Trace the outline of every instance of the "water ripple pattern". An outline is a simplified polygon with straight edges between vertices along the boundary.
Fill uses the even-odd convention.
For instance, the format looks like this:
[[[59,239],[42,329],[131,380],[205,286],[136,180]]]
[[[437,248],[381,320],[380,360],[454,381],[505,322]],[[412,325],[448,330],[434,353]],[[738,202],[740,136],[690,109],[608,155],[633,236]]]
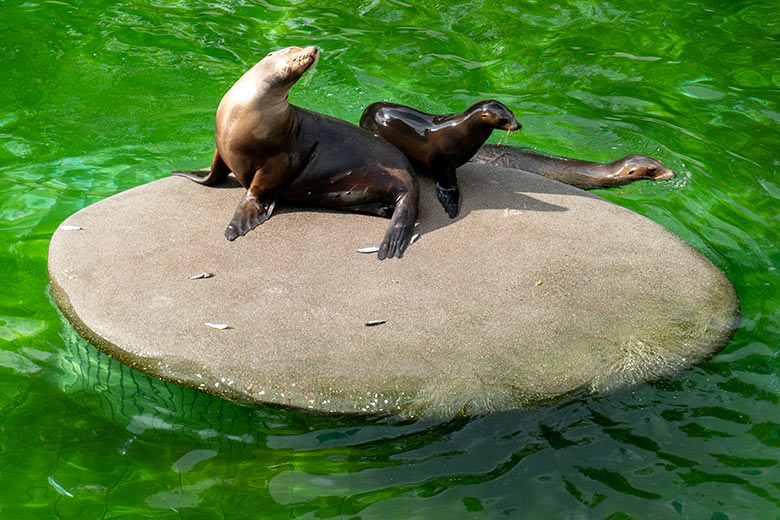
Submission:
[[[298,0],[84,2],[7,0],[0,19],[0,267],[4,288],[0,296],[0,515],[4,518],[258,518],[456,518],[775,518],[780,510],[780,248],[780,182],[777,153],[780,148],[780,12],[774,2],[561,1],[554,3],[524,1]],[[356,122],[367,103],[382,100],[405,103],[430,112],[459,112],[477,100],[495,97],[511,107],[524,127],[507,142],[555,154],[606,162],[633,152],[655,156],[679,173],[673,182],[633,184],[601,194],[670,228],[716,263],[735,284],[744,310],[743,326],[723,353],[675,380],[644,386],[630,394],[573,400],[520,412],[433,423],[324,417],[267,408],[243,407],[151,379],[104,356],[80,339],[51,303],[47,290],[46,257],[49,238],[62,220],[84,206],[179,169],[206,167],[213,149],[214,113],[222,93],[252,64],[276,47],[313,44],[322,50],[318,71],[291,92],[292,103]]]

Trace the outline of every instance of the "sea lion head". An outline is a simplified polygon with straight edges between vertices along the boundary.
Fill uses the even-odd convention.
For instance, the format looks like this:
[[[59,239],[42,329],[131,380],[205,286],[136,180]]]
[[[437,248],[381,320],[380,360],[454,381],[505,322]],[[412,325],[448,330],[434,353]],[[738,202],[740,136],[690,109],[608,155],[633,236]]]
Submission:
[[[289,89],[299,80],[306,71],[318,60],[319,52],[313,45],[305,48],[295,47],[289,47],[268,53],[255,67],[255,73],[261,77],[273,87]]]
[[[476,109],[481,123],[490,127],[510,131],[515,131],[520,129],[521,125],[516,119],[512,111],[499,101],[491,100],[486,100],[471,107]]]
[[[630,181],[646,179],[653,180],[666,180],[675,177],[675,172],[667,168],[660,162],[648,156],[634,154],[625,157],[618,162],[619,170],[615,173],[614,177],[623,178]]]

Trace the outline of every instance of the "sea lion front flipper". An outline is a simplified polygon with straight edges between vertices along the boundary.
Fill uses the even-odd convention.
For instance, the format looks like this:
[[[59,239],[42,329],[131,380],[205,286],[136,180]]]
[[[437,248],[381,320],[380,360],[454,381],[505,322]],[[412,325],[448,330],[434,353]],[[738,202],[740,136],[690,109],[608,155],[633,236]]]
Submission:
[[[436,183],[436,193],[437,197],[447,214],[450,218],[455,218],[459,211],[460,192],[454,168],[448,165],[444,166],[435,165],[433,170]]]
[[[275,205],[275,200],[262,202],[247,191],[242,198],[229,225],[225,231],[225,236],[230,242],[244,235],[270,218]]]
[[[378,255],[378,259],[382,260],[395,257],[402,258],[405,251],[410,244],[413,230],[414,219],[410,218],[410,214],[406,212],[399,213],[397,207],[394,216],[383,240],[379,247]]]
[[[242,198],[230,223],[225,232],[226,238],[230,241],[244,235],[270,218],[276,202],[280,187],[285,179],[285,174],[288,163],[288,158],[286,154],[279,154],[266,161],[262,169],[257,169],[251,177],[240,172],[235,175],[244,183],[251,179],[247,191]]]
[[[450,218],[455,218],[459,212],[459,187],[456,185],[448,187],[442,186],[438,181],[436,184],[436,194],[445,211]]]
[[[401,258],[411,242],[415,223],[418,214],[419,186],[417,179],[408,171],[390,169],[390,173],[396,181],[400,181],[401,187],[396,191],[398,195],[395,202],[395,206],[388,229],[380,245],[377,255],[379,260],[396,257]]]

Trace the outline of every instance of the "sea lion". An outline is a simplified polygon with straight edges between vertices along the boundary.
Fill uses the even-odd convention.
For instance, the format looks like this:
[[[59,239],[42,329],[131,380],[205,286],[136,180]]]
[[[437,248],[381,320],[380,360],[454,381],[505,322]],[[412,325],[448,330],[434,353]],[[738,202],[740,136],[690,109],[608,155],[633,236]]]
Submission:
[[[389,228],[379,247],[378,259],[402,257],[409,244],[418,211],[419,187],[414,171],[407,158],[388,142],[350,123],[294,106],[288,103],[289,90],[318,58],[319,51],[312,46],[307,48],[291,47],[270,53],[245,73],[222,98],[216,113],[216,145],[211,168],[205,176],[196,171],[175,171],[171,173],[208,185],[220,183],[231,171],[247,190],[225,232],[226,238],[231,241],[255,228],[269,218],[278,200],[307,205],[316,205],[391,217]]]
[[[418,173],[431,173],[435,179],[437,196],[449,217],[454,218],[459,210],[459,191],[455,170],[469,160],[485,142],[495,128],[514,131],[521,127],[514,115],[506,106],[496,100],[486,100],[475,104],[460,114],[428,114],[403,105],[384,102],[373,103],[364,110],[359,125],[387,140],[403,152],[410,160]]]
[[[657,160],[647,156],[632,154],[612,162],[604,164],[569,158],[550,157],[519,147],[486,144],[482,147],[470,161],[480,164],[488,164],[524,170],[583,189],[606,188],[623,185],[639,180],[664,180],[673,178],[676,174]]]

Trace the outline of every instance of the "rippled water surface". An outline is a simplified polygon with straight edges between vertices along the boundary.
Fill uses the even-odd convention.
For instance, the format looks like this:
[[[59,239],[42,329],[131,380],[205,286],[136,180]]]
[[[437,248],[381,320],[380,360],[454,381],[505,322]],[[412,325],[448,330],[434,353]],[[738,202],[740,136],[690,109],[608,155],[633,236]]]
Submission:
[[[606,518],[780,519],[780,282],[776,268],[780,262],[780,161],[780,10],[775,2],[536,1],[440,2],[410,0],[196,2],[0,2],[0,344],[0,515],[4,518]],[[166,175],[170,169],[207,166],[212,151],[214,110],[222,94],[248,67],[273,48],[317,44],[323,52],[316,74],[291,92],[293,103],[356,122],[364,105],[384,98],[434,112],[460,111],[476,100],[495,97],[511,107],[525,127],[508,141],[550,153],[606,161],[634,152],[656,156],[680,174],[673,182],[636,184],[601,194],[668,227],[715,262],[736,285],[744,313],[743,325],[724,352],[676,380],[645,386],[630,394],[569,401],[527,411],[433,423],[319,417],[264,408],[247,408],[151,379],[101,355],[73,332],[47,296],[46,253],[51,234],[66,216],[107,196]]]

